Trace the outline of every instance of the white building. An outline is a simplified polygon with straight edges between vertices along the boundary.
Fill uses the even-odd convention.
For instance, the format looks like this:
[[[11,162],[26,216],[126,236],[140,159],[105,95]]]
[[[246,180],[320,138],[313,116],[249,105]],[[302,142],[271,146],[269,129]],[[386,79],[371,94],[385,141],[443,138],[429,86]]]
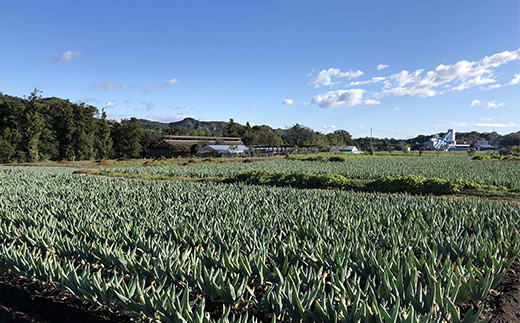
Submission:
[[[244,154],[249,153],[249,148],[243,145],[208,145],[201,149],[197,154],[200,155],[224,156],[226,155],[228,156]]]
[[[337,153],[345,153],[358,154],[362,152],[355,146],[333,146],[331,147],[330,148],[330,152]]]

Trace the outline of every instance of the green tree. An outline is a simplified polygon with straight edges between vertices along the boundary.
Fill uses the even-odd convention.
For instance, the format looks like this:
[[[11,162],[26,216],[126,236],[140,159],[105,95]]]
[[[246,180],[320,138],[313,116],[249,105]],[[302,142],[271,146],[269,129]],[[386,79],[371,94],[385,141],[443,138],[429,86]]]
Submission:
[[[239,135],[239,128],[237,124],[235,123],[233,119],[230,119],[228,123],[226,125],[223,130],[223,136],[230,137],[238,137]]]
[[[117,157],[139,158],[143,148],[141,144],[141,141],[144,135],[144,131],[140,122],[135,117],[130,119],[123,119],[120,123],[114,122],[112,125],[112,137],[114,145],[114,150]]]
[[[94,147],[97,160],[98,159],[108,159],[112,154],[112,148],[113,144],[111,134],[110,126],[107,120],[107,114],[103,109],[101,116],[101,118],[97,119],[96,136],[95,134]]]

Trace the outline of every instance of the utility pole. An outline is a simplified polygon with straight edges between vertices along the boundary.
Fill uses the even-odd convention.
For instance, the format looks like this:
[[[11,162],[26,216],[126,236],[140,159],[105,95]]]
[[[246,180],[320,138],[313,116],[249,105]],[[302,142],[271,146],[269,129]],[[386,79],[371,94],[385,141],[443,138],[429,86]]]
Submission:
[[[370,154],[373,154],[373,150],[372,139],[372,128],[371,126],[370,133]]]

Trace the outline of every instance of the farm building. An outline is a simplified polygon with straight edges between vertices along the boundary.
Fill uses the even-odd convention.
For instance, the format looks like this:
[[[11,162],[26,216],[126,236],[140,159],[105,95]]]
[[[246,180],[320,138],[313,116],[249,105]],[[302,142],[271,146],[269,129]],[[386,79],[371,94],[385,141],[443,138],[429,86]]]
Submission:
[[[477,141],[475,145],[475,149],[478,151],[496,150],[499,148],[497,147],[492,145],[491,146],[487,140],[483,140],[481,141]]]
[[[147,156],[150,157],[172,157],[189,154],[192,149],[191,147],[195,145],[201,146],[210,145],[225,145],[230,146],[243,145],[241,138],[235,137],[216,137],[194,136],[178,136],[168,135],[162,137],[160,141],[152,146],[148,147]]]
[[[361,151],[355,146],[333,146],[331,147],[330,148],[330,152],[337,153],[357,154],[361,153]]]
[[[216,137],[194,136],[182,136],[166,135],[168,136],[163,136],[162,141],[171,144],[176,144],[185,146],[190,147],[195,144],[199,144],[202,143],[210,145],[243,145],[241,138],[237,137]]]
[[[241,155],[249,153],[249,148],[243,145],[209,145],[198,151],[197,155],[204,156],[234,156]]]

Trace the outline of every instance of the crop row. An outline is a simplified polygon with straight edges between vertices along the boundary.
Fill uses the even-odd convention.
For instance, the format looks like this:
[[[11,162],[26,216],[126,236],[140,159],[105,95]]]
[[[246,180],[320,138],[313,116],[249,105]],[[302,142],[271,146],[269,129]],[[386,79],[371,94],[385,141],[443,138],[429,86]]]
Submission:
[[[124,168],[111,168],[107,170],[131,173],[141,173],[174,176],[213,177],[221,177],[232,176],[246,172],[264,170],[281,173],[301,172],[308,173],[323,173],[343,175],[348,178],[367,179],[375,179],[385,176],[399,176],[414,175],[429,178],[438,178],[452,180],[460,178],[481,184],[503,186],[510,188],[518,187],[520,182],[520,168],[517,163],[500,161],[484,161],[472,160],[467,156],[424,156],[420,157],[388,157],[366,158],[347,158],[345,162],[283,160],[236,164],[200,164],[189,166],[128,167]]]
[[[35,279],[50,280],[67,288],[80,297],[121,310],[129,315],[168,322],[277,320],[284,321],[397,321],[410,322],[476,320],[482,308],[478,306],[492,288],[497,286],[509,265],[520,251],[519,227],[520,206],[512,203],[494,203],[472,200],[451,200],[388,194],[303,191],[289,188],[254,187],[238,184],[145,181],[72,175],[69,170],[42,168],[0,168],[0,265]],[[471,310],[462,314],[460,304],[470,305]]]

